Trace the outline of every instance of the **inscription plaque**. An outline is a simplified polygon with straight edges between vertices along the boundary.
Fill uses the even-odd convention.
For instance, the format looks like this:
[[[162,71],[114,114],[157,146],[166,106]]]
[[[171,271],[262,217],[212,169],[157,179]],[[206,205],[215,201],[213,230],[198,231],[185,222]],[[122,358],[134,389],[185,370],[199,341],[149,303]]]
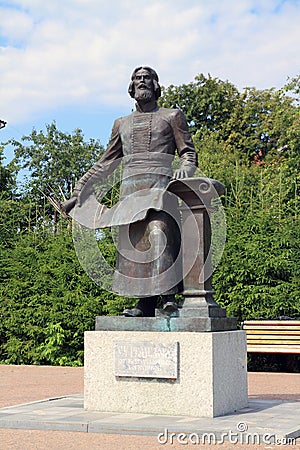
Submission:
[[[179,342],[168,344],[150,342],[139,342],[117,341],[114,348],[115,356],[115,376],[120,377],[160,378],[173,379],[177,379],[178,375],[178,354]]]

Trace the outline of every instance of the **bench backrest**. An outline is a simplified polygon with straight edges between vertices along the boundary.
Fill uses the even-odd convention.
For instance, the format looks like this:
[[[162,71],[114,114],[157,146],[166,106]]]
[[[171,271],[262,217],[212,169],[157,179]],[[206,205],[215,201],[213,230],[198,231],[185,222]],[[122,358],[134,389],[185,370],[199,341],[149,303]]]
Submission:
[[[246,331],[247,339],[247,351],[250,352],[279,353],[300,353],[300,320],[247,320],[242,323],[242,328]]]

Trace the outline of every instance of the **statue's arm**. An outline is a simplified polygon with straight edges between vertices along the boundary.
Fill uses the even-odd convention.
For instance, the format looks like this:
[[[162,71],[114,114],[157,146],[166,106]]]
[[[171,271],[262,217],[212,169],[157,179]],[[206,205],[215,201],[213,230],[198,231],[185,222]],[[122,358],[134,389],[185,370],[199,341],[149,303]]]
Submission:
[[[197,156],[194,146],[192,138],[189,131],[187,122],[185,117],[181,110],[174,110],[174,116],[172,122],[173,131],[177,149],[178,153],[180,157],[180,168],[175,171],[173,177],[175,179],[192,177],[198,165]]]
[[[63,209],[66,213],[70,212],[75,205],[80,205],[83,199],[82,197],[86,198],[94,192],[94,185],[106,179],[117,167],[120,163],[123,155],[122,150],[122,145],[119,133],[120,119],[117,119],[114,123],[110,139],[106,150],[102,157],[76,182],[71,198],[62,204]]]

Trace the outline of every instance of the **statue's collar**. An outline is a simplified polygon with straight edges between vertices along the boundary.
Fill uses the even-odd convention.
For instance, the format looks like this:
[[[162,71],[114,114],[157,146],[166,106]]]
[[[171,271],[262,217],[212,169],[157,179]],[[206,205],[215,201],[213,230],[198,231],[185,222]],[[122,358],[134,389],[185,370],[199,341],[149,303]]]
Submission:
[[[143,105],[141,105],[138,103],[136,103],[136,111],[143,113],[152,112],[156,111],[159,108],[156,101],[150,102]]]

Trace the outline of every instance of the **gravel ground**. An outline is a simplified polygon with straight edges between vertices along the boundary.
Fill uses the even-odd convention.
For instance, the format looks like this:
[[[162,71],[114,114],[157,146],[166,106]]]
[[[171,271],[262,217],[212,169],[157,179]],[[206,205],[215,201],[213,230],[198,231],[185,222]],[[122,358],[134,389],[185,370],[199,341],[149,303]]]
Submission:
[[[183,445],[178,443],[162,445],[158,443],[155,436],[141,436],[55,431],[48,431],[9,429],[0,429],[0,450],[86,450],[166,450],[194,449],[198,447],[205,448],[217,448],[222,450],[251,449],[300,449],[300,442],[295,445],[280,446],[270,445],[234,445],[226,443],[219,445]],[[83,368],[36,366],[18,366],[0,365],[0,407],[9,406],[48,398],[74,394],[83,392]],[[259,373],[249,372],[249,396],[253,398],[278,399],[300,401],[300,374],[280,373]]]

